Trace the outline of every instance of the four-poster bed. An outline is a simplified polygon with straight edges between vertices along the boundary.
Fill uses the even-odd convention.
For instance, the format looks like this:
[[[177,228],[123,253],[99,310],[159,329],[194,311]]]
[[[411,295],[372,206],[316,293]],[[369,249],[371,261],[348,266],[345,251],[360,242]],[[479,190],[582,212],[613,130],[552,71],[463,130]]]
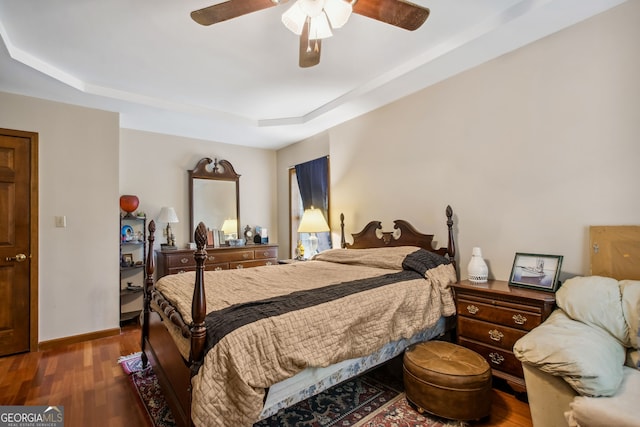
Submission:
[[[154,283],[153,249],[155,222],[149,223],[149,254],[146,267],[145,299],[142,323],[143,361],[152,365],[178,425],[248,425],[294,403],[398,355],[410,344],[435,338],[444,334],[455,309],[449,285],[456,281],[452,210],[447,206],[448,245],[442,248],[433,249],[433,234],[421,234],[405,221],[396,219],[393,232],[381,232],[381,222],[371,221],[360,233],[352,234],[354,243],[347,243],[344,234],[344,221],[341,215],[342,248],[323,252],[310,261],[240,270],[205,272],[206,246],[206,227],[201,223],[195,231],[197,270],[193,272],[166,276]]]

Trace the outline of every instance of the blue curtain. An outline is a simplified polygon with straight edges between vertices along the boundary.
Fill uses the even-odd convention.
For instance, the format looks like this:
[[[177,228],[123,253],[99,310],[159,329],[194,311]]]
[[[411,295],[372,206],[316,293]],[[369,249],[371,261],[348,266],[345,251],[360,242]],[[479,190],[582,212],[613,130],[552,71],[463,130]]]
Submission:
[[[329,180],[328,157],[323,157],[310,161],[295,166],[297,181],[303,205],[303,209],[308,209],[312,206],[321,210],[325,218],[328,222],[328,192]],[[320,251],[331,248],[331,241],[330,232],[325,233],[318,233],[318,250]]]
[[[328,157],[324,157],[304,163],[295,166],[298,185],[304,209],[308,209],[312,206],[322,210],[326,219],[328,212]]]

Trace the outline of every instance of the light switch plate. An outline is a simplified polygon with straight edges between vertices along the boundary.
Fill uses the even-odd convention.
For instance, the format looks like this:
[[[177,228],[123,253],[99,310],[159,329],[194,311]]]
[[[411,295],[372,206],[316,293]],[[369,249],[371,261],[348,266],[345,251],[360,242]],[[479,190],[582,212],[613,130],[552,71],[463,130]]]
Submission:
[[[55,226],[59,228],[65,228],[66,226],[66,216],[55,216]]]

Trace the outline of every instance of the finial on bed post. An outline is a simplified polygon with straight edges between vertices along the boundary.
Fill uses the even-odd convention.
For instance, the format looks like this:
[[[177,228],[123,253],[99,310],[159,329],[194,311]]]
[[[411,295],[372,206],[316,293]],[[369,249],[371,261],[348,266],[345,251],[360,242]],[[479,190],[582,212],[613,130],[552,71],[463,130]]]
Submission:
[[[448,232],[448,251],[449,259],[455,264],[455,257],[456,251],[454,238],[453,231],[453,210],[449,204],[446,209],[447,222]]]
[[[346,248],[346,242],[344,230],[344,215],[342,212],[340,215],[340,219],[341,237],[341,248]]]
[[[194,232],[194,238],[197,248],[194,254],[194,258],[196,262],[195,281],[192,303],[192,315],[193,323],[190,328],[191,334],[190,362],[202,361],[204,354],[204,349],[206,338],[206,327],[205,323],[206,307],[206,299],[204,285],[204,265],[207,255],[206,249],[207,239],[207,230],[205,224],[200,222]]]
[[[153,252],[154,248],[155,233],[156,227],[154,220],[151,220],[148,225],[148,237],[147,252],[145,270],[145,279],[143,289],[143,306],[142,323],[141,346],[143,367],[146,367],[148,360],[145,351],[145,341],[149,334],[149,317],[151,294],[154,285],[153,278],[155,268]]]

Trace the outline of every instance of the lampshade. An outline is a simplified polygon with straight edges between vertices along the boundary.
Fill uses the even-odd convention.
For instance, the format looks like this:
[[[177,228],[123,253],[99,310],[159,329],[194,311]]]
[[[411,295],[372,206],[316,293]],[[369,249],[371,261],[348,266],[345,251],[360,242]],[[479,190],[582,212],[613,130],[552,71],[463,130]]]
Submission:
[[[176,213],[174,208],[172,207],[162,207],[160,213],[158,217],[158,222],[173,223],[177,223],[180,221],[179,220]]]
[[[306,19],[310,18],[309,37],[310,40],[327,38],[332,36],[331,28],[340,28],[346,23],[352,11],[351,3],[341,0],[297,0],[282,16],[282,22],[288,29],[298,35],[301,35]]]
[[[330,231],[329,225],[325,219],[321,210],[316,208],[311,207],[310,209],[305,209],[298,229],[298,233],[309,233],[326,232]]]
[[[237,224],[237,220],[235,219],[226,219],[223,224],[221,228],[225,235],[226,234],[233,234],[237,233],[238,226]]]

